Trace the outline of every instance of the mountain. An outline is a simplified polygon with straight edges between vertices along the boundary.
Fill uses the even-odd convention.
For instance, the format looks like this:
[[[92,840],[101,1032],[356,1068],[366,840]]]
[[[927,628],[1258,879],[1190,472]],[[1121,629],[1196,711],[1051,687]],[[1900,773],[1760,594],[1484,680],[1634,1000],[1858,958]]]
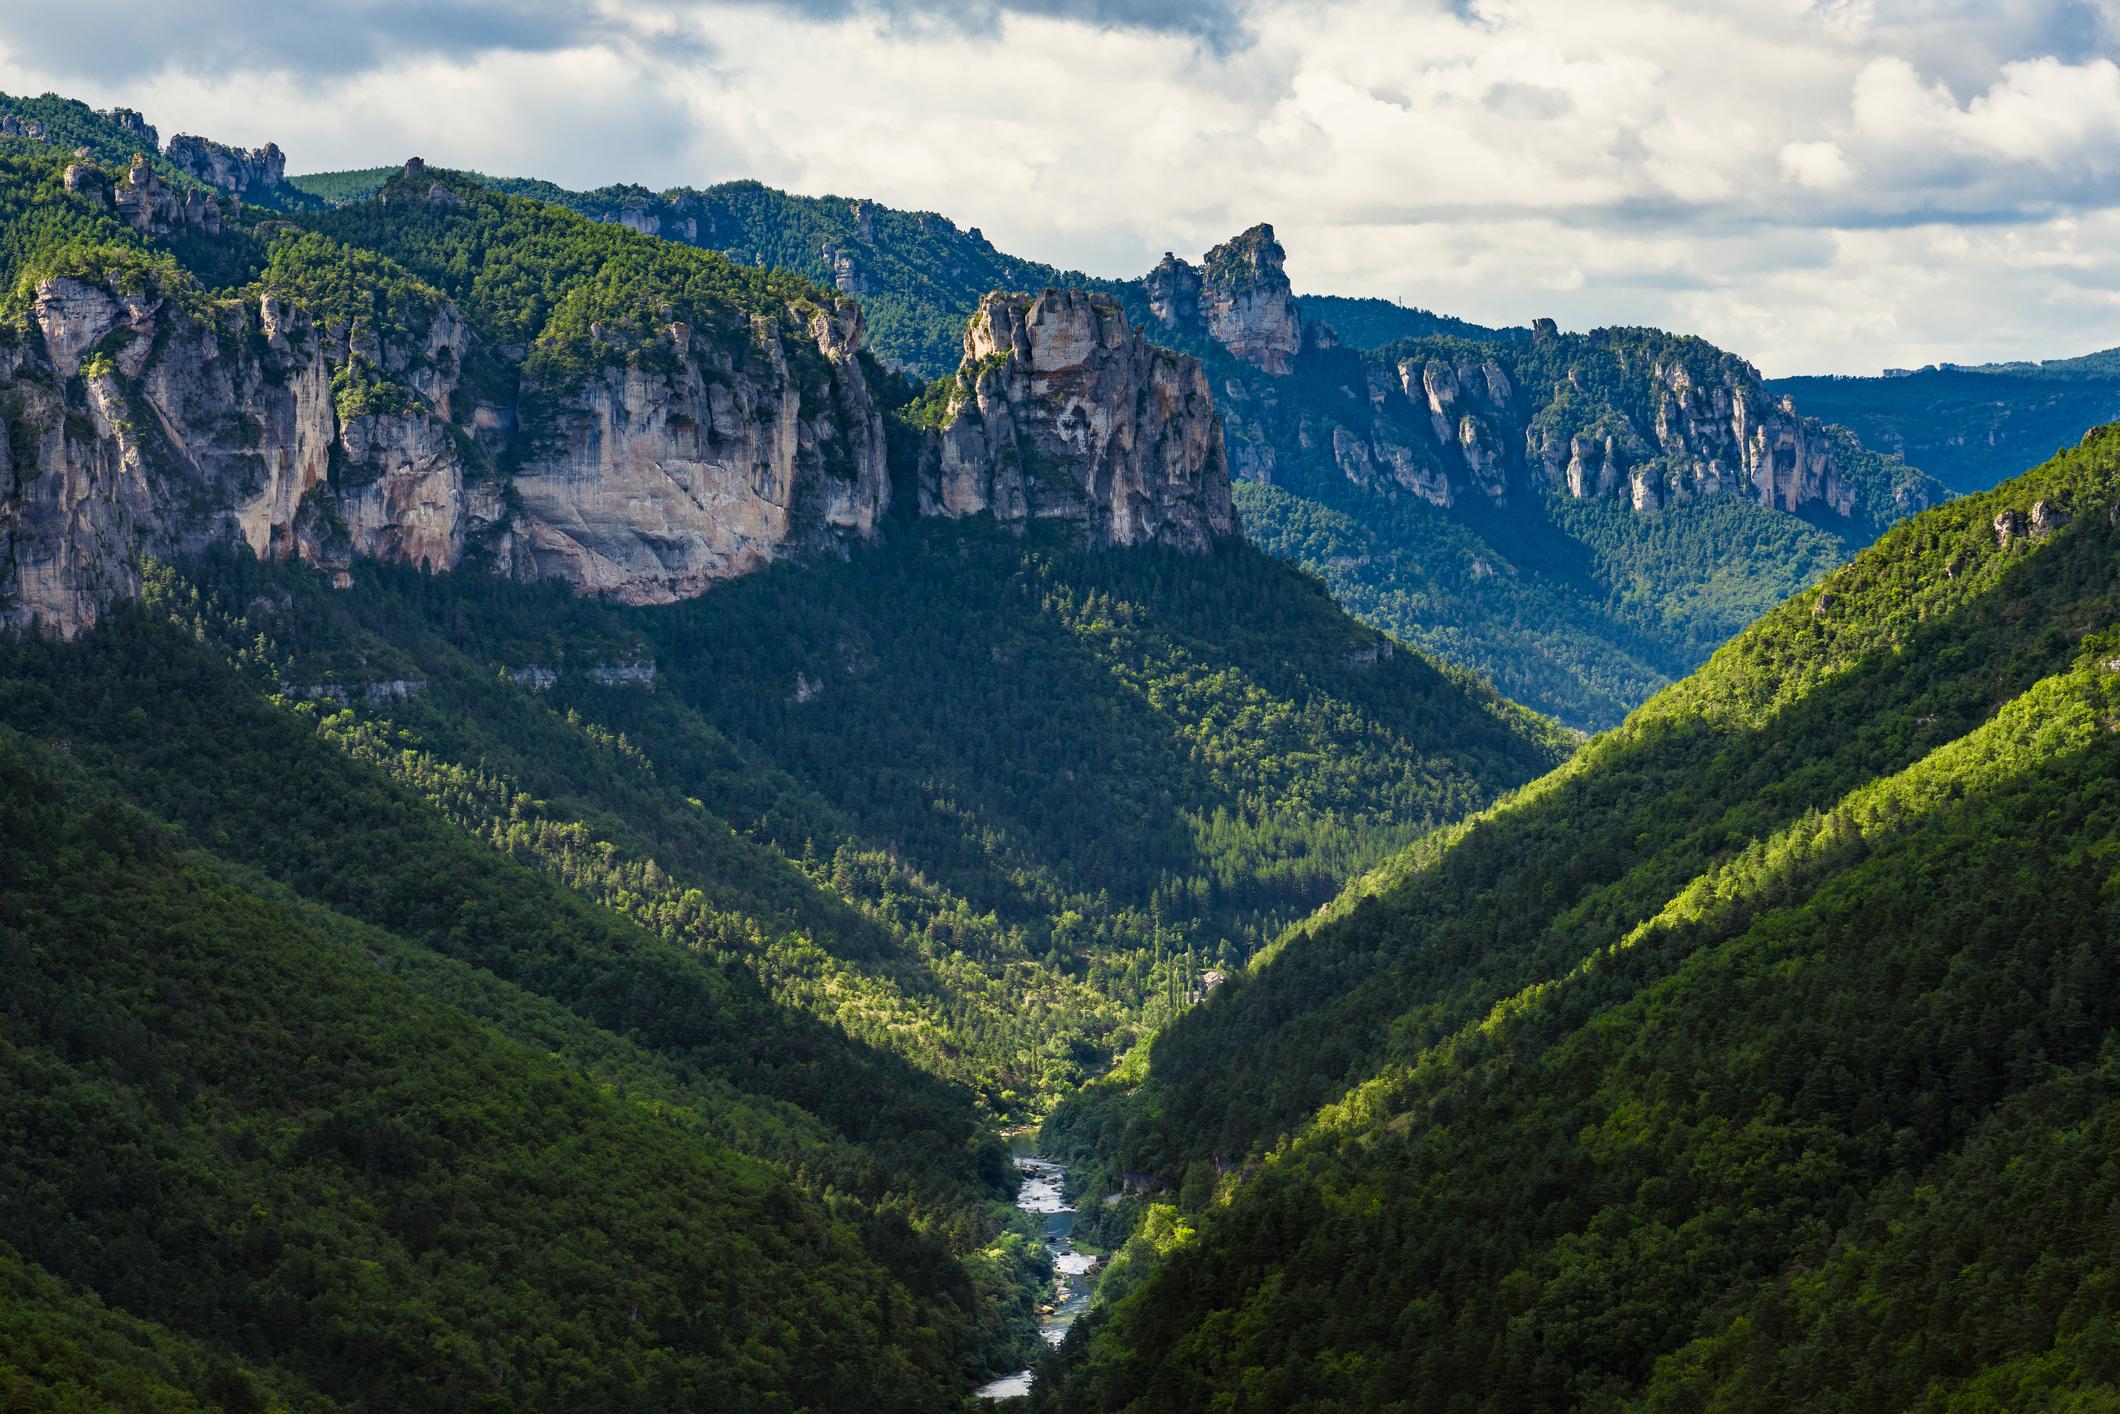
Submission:
[[[1169,261],[1146,281],[1138,323],[1200,358],[1220,396],[1241,512],[1253,540],[1315,572],[1352,611],[1399,637],[1478,670],[1511,696],[1581,727],[1606,726],[1767,608],[1825,573],[1895,520],[1942,497],[1934,481],[1767,396],[1756,369],[1700,341],[1646,329],[1567,334],[1540,320],[1528,338],[1474,342],[1434,336],[1361,351],[1342,346],[1327,326],[1304,324],[1271,232],[1262,227],[1212,253],[1200,270]],[[1194,283],[1245,291],[1236,325],[1190,295]]]
[[[1039,1407],[1058,1409],[1941,1409],[2101,1407],[2119,1397],[2120,1300],[2109,1279],[2120,1031],[2106,943],[2120,923],[2120,428],[2106,428],[2028,475],[1920,514],[1751,628],[1552,774],[1466,824],[1439,832],[1364,880],[1161,1034],[1142,1068],[1091,1089],[1048,1124],[1048,1141],[1105,1165],[1103,1187],[1160,1190],[1112,1299],[1039,1382]]]
[[[1983,490],[2075,442],[2089,429],[2120,416],[2120,349],[2075,358],[1982,365],[1934,365],[1917,370],[1892,370],[1880,377],[1817,376],[1772,380],[1771,390],[1798,398],[1805,407],[1853,430],[1870,446],[1888,450],[1925,469],[1957,493]]]
[[[1171,254],[1139,281],[1096,280],[1004,254],[938,214],[899,212],[864,199],[794,197],[750,182],[656,193],[635,186],[576,193],[536,181],[481,179],[617,226],[723,252],[739,262],[796,270],[861,302],[868,344],[888,365],[925,378],[953,376],[965,323],[987,293],[1067,285],[1115,298],[1147,337],[1199,359],[1222,417],[1240,517],[1254,542],[1318,575],[1363,620],[1487,677],[1509,696],[1582,729],[1608,726],[1761,613],[1839,564],[1894,520],[1944,496],[1938,483],[1795,410],[1747,364],[1704,343],[1651,330],[1495,330],[1379,301],[1295,296],[1271,228],[1253,228],[1192,263]],[[297,178],[314,195],[355,201],[376,188],[380,172]]]
[[[985,299],[948,376],[921,390],[865,351],[860,306],[811,284],[407,162],[361,203],[275,211],[176,172],[148,141],[114,162],[39,132],[0,141],[0,761],[0,968],[13,968],[0,1012],[0,1368],[24,1398],[155,1407],[940,1408],[1029,1357],[1050,1256],[1020,1213],[997,1125],[1030,1120],[1180,1011],[1203,984],[1397,848],[1553,766],[1573,736],[1344,614],[1313,581],[1241,539],[1213,392],[1197,359],[1150,343],[1120,300],[1092,290]]]
[[[114,172],[85,159],[56,163],[33,148],[8,159],[10,218],[56,228],[6,270],[26,298],[29,334],[6,378],[23,411],[5,499],[10,555],[0,566],[0,620],[79,628],[134,585],[133,546],[160,552],[233,542],[344,574],[357,559],[384,558],[445,570],[465,563],[522,579],[551,579],[634,602],[666,602],[790,555],[871,538],[893,495],[881,371],[863,355],[860,309],[784,273],[763,273],[408,164],[370,203],[292,222],[241,222],[212,198],[175,198],[146,167]],[[1052,339],[1022,351],[1042,377],[1084,358],[1084,391],[1100,406],[1132,408],[1135,378],[1187,381],[1192,401],[1154,426],[1128,427],[1092,465],[1021,465],[1033,442],[973,444],[930,426],[953,478],[980,472],[1030,485],[1035,516],[1109,511],[1121,542],[1181,534],[1196,551],[1233,532],[1213,404],[1195,370],[1154,358],[1114,308],[1093,347],[1068,342],[1092,310],[1051,310]],[[996,395],[1021,402],[1012,438],[1066,412],[1016,377]],[[75,419],[63,415],[76,377],[86,395]],[[1068,508],[1044,504],[1073,475]],[[930,513],[963,512],[928,497]]]
[[[592,1399],[934,1409],[949,1398],[972,1317],[963,1292],[914,1289],[945,1274],[933,1253],[917,1275],[888,1268],[909,1239],[849,1201],[835,1206],[711,1134],[714,1124],[749,1124],[660,1064],[642,1061],[642,1077],[671,1091],[662,1102],[613,1095],[579,1069],[592,1053],[548,1057],[549,1033],[523,1045],[420,993],[453,987],[519,1009],[533,1026],[554,1009],[468,970],[437,975],[439,961],[344,920],[248,889],[219,864],[175,846],[163,830],[12,747],[5,748],[12,1000],[6,1050],[8,1131],[37,1141],[7,1145],[5,1218],[15,1279],[50,1283],[60,1297],[215,1352],[190,1394],[207,1406],[256,1407],[275,1386],[300,1407],[458,1407],[469,1397],[519,1401],[554,1383]],[[55,1324],[41,1293],[3,1302],[16,1332]],[[7,1346],[19,1376],[54,1358],[42,1339]],[[100,1338],[67,1357],[110,1370]],[[518,879],[517,908],[560,901]],[[586,1310],[567,1291],[597,1294]]]
[[[48,93],[32,100],[0,94],[0,135],[85,153],[109,167],[125,171],[138,159],[145,167],[180,187],[232,196],[247,204],[278,210],[318,210],[325,203],[286,181],[284,153],[273,142],[249,151],[193,135],[174,134],[164,144],[156,128],[133,109],[95,110],[78,101]]]

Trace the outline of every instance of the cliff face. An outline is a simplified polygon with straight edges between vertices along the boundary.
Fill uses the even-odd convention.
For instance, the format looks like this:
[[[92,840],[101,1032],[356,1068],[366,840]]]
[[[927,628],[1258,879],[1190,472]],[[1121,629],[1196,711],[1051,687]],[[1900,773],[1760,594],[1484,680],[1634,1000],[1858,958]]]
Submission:
[[[1170,254],[1142,281],[1152,313],[1163,326],[1212,338],[1237,358],[1272,376],[1289,374],[1303,341],[1301,321],[1284,267],[1285,255],[1270,226],[1261,224],[1209,251],[1200,270]]]
[[[656,349],[611,349],[604,364],[565,386],[536,387],[503,352],[484,346],[454,304],[436,294],[381,333],[368,321],[323,320],[281,292],[219,300],[131,270],[46,277],[36,283],[25,322],[0,344],[0,624],[76,632],[139,587],[139,557],[239,544],[262,557],[303,559],[347,581],[354,560],[375,558],[444,571],[473,559],[498,571],[640,602],[678,599],[800,548],[870,532],[890,499],[882,416],[861,371],[861,317],[853,304],[749,320],[748,338],[701,334],[673,320]],[[158,231],[195,220],[194,209],[137,166],[125,180],[85,167],[68,175],[74,198]],[[488,393],[467,392],[467,368],[487,369]]]
[[[275,143],[247,151],[191,135],[180,134],[171,137],[164,155],[181,171],[218,190],[244,197],[276,191],[285,185],[285,157]]]
[[[1645,329],[1563,335],[1550,320],[1538,320],[1531,340],[1418,339],[1375,353],[1342,349],[1329,325],[1302,323],[1284,269],[1284,252],[1270,227],[1261,224],[1214,248],[1197,267],[1169,253],[1137,285],[1154,331],[1219,346],[1247,368],[1218,370],[1216,396],[1227,426],[1229,460],[1238,478],[1292,484],[1324,471],[1385,495],[1407,494],[1447,508],[1471,498],[1500,503],[1549,483],[1577,500],[1611,496],[1642,512],[1699,494],[1740,494],[1777,509],[1884,523],[1934,502],[1936,489],[1917,476],[1857,475],[1848,462],[1867,453],[1768,393],[1755,368],[1701,342]]]
[[[676,323],[668,331],[671,372],[652,372],[638,366],[604,367],[579,388],[556,397],[547,429],[531,439],[511,483],[521,511],[499,552],[514,573],[556,579],[632,602],[664,602],[697,594],[712,582],[758,569],[784,550],[840,534],[867,536],[889,505],[883,421],[857,359],[861,327],[858,308],[844,304],[812,318],[809,383],[781,329],[763,317],[752,321],[752,347],[741,361]]]
[[[1198,361],[1149,344],[1111,296],[1049,289],[1037,296],[989,294],[967,329],[953,413],[923,456],[920,491],[922,513],[959,516],[988,512],[1005,522],[1051,517],[1079,522],[1092,542],[1122,545],[1155,542],[1199,553],[1236,529],[1222,425]]]
[[[1549,486],[1576,500],[1611,498],[1640,513],[1700,495],[1736,495],[1791,513],[1820,514],[1882,526],[1934,502],[1940,492],[1928,479],[1864,451],[1858,443],[1768,394],[1755,368],[1704,343],[1651,330],[1607,330],[1564,336],[1544,320],[1532,340],[1485,345],[1423,339],[1381,356],[1331,352],[1314,340],[1306,349],[1294,400],[1301,408],[1294,440],[1304,454],[1322,450],[1345,478],[1369,488],[1407,492],[1445,507],[1473,497],[1500,504]],[[1270,480],[1290,459],[1284,447],[1277,454],[1237,456],[1240,466]],[[1271,429],[1246,425],[1245,434],[1273,439]]]
[[[356,358],[345,327],[323,328],[276,297],[199,307],[150,287],[130,290],[88,278],[58,277],[37,284],[25,337],[8,349],[0,373],[12,451],[0,489],[0,622],[15,627],[35,619],[66,634],[92,623],[105,605],[138,589],[138,556],[238,542],[262,557],[297,557],[339,571],[358,556],[399,559],[437,569],[459,562],[467,535],[498,518],[500,500],[487,468],[472,463],[447,419],[456,403],[453,376],[428,381],[433,400],[402,410],[340,418],[333,405],[332,374]],[[429,323],[422,347],[381,349],[383,362],[403,368],[416,356],[453,367],[468,338],[460,320],[446,307]]]

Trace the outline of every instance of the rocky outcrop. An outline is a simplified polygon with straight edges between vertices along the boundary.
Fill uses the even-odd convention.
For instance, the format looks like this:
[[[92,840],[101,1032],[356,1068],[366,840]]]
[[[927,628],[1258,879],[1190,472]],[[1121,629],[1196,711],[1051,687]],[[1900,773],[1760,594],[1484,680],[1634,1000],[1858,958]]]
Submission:
[[[1992,526],[1999,547],[2006,550],[2015,541],[2022,539],[2037,541],[2048,538],[2070,523],[2072,516],[2054,501],[2042,499],[2033,503],[2028,516],[2024,511],[2007,508],[1996,513],[1992,520]]]
[[[164,155],[176,168],[210,187],[239,197],[252,198],[279,191],[285,184],[285,157],[276,144],[268,142],[264,147],[245,151],[193,135],[179,134],[171,137]]]
[[[749,346],[740,356],[676,323],[666,331],[668,372],[637,362],[605,368],[578,388],[562,391],[526,389],[526,399],[548,399],[511,483],[519,512],[500,551],[513,573],[555,579],[630,602],[665,602],[697,594],[711,583],[758,569],[780,554],[842,535],[867,536],[888,507],[890,491],[881,414],[857,360],[862,322],[857,306],[844,302],[810,320],[811,364],[821,355],[823,378],[811,383],[780,325],[763,317],[752,320]]]
[[[869,294],[869,283],[856,251],[827,241],[821,244],[820,258],[830,272],[833,284],[842,293],[857,296]]]
[[[402,559],[434,569],[456,564],[484,506],[497,518],[500,501],[488,468],[471,463],[449,422],[457,358],[469,339],[452,309],[433,310],[422,340],[362,353],[344,326],[324,328],[277,297],[204,306],[137,283],[55,277],[37,283],[27,333],[0,378],[13,444],[31,449],[0,489],[0,623],[17,626],[35,619],[67,634],[93,622],[104,605],[137,590],[138,556],[237,542],[263,558],[297,557],[337,570],[359,555]],[[394,411],[340,418],[333,402],[332,373],[373,356],[388,371],[431,394]]]
[[[1210,335],[1238,358],[1272,375],[1288,373],[1302,344],[1300,318],[1284,268],[1285,254],[1269,225],[1260,224],[1207,253],[1202,276],[1201,307]]]
[[[1160,324],[1174,330],[1213,339],[1237,358],[1275,377],[1289,373],[1304,342],[1302,325],[1284,267],[1285,255],[1270,226],[1260,224],[1210,251],[1199,270],[1169,253],[1141,282],[1151,313]]]
[[[1132,327],[1118,301],[1106,295],[1049,289],[1037,295],[989,294],[970,323],[950,416],[923,455],[920,483],[921,512],[959,517],[988,512],[1005,523],[1045,517],[1075,521],[1091,543],[1127,545],[1152,542],[1198,552],[1236,530],[1221,420],[1197,360],[1153,346]]]
[[[114,212],[118,218],[142,234],[167,235],[189,230],[215,235],[221,229],[222,215],[219,203],[210,193],[194,188],[178,188],[167,183],[151,168],[145,155],[138,154],[123,178],[113,183],[101,169],[85,163],[71,163],[63,175],[66,189]]]
[[[146,121],[143,115],[137,111],[121,106],[112,109],[105,115],[114,127],[147,150],[156,150],[161,146],[157,129]]]
[[[35,284],[23,334],[0,348],[0,627],[38,622],[65,634],[91,624],[110,601],[137,592],[140,558],[237,544],[264,558],[300,558],[347,582],[354,561],[377,558],[439,571],[468,563],[642,603],[682,598],[790,551],[872,531],[890,502],[882,415],[861,368],[861,313],[850,300],[700,333],[672,319],[654,349],[611,346],[606,363],[562,387],[520,381],[521,405],[495,405],[466,393],[464,369],[507,361],[510,352],[484,348],[448,300],[397,305],[393,328],[319,316],[276,292],[218,303],[135,271],[104,277],[50,277]],[[185,209],[142,163],[124,180],[80,163],[75,195],[161,224]],[[396,194],[434,201],[425,171],[413,171]]]

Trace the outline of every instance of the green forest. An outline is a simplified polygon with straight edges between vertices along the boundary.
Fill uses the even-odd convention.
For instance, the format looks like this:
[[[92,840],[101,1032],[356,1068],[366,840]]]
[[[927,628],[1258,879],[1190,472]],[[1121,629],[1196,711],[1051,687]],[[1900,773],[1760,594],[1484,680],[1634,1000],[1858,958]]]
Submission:
[[[1804,408],[1852,430],[1870,446],[1896,453],[1959,492],[1979,491],[2077,442],[2089,428],[2120,418],[2120,351],[2108,350],[2098,354],[2033,363],[1933,367],[1897,371],[1878,377],[1826,376],[1773,379],[1769,387],[1795,397]]]
[[[1071,1100],[1047,1127],[1052,1145],[1113,1170],[1150,1172],[1176,1211],[1136,1238],[1152,1269],[1105,1304],[1039,1384],[1038,1407],[1058,1409],[2091,1409],[2119,1397],[2120,1305],[2110,1279],[2111,1131],[2120,1113],[2108,940],[2120,923],[2120,534],[2120,434],[2109,429],[2026,477],[1917,517],[1771,615],[1551,776],[1379,869],[1158,1038],[1144,1064]],[[2042,500],[2070,518],[2044,541],[2000,543],[1992,517]]]
[[[23,506],[58,504],[64,553],[99,554],[223,456],[247,498],[202,531],[129,541],[82,619],[0,632],[0,1403],[19,1411],[966,1410],[993,1377],[1036,1370],[1025,1408],[1062,1414],[1277,1411],[2080,1411],[2120,1407],[2120,990],[2120,424],[1998,485],[2101,414],[2109,357],[1801,385],[1844,512],[1775,510],[1742,493],[1571,497],[1535,466],[1534,438],[1591,443],[1682,482],[1687,459],[1649,440],[1679,383],[1773,406],[1781,388],[1707,343],[1651,329],[1492,329],[1382,300],[1303,296],[1310,334],[1287,374],[1265,375],[1192,326],[1153,332],[1199,362],[1227,423],[1242,529],[1201,553],[1090,546],[1068,523],[923,516],[918,481],[940,455],[921,390],[957,366],[967,310],[988,288],[1086,284],[1151,323],[1145,288],[1015,259],[942,216],[743,183],[585,191],[411,164],[303,178],[274,206],[214,197],[210,220],[133,219],[113,198],[134,156],[196,198],[135,113],[0,96],[0,569],[64,575]],[[524,451],[591,434],[554,413],[586,384],[673,376],[699,348],[709,385],[759,359],[788,374],[790,423],[851,367],[894,493],[870,533],[775,543],[740,575],[668,604],[583,596],[480,545],[451,573],[351,551],[350,503],[320,495],[277,558],[244,546],[295,457],[254,432],[302,376],[331,446],[305,467],[336,493],[380,476],[520,510]],[[1062,1164],[1095,1304],[1057,1348],[1048,1215],[1022,1211],[1011,1140]],[[204,436],[182,444],[131,372],[190,330],[202,363],[255,377]],[[411,413],[451,467],[361,466],[334,429]],[[1438,437],[1420,384],[1431,360],[1499,392]],[[1435,498],[1445,462],[1487,436],[1515,480]],[[823,351],[812,320],[855,299],[867,326],[859,361]],[[63,276],[126,313],[35,309]],[[1260,227],[1220,250],[1277,294]],[[317,336],[301,369],[259,354],[296,327]],[[61,359],[62,318],[97,330]]]

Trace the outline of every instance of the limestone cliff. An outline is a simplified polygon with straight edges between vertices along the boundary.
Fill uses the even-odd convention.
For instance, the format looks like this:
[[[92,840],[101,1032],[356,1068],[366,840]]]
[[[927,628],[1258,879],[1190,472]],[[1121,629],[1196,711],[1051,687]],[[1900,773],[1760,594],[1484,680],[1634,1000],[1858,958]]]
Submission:
[[[1222,424],[1198,361],[1149,344],[1110,295],[1048,289],[1039,295],[988,294],[966,331],[963,357],[947,418],[923,457],[919,492],[922,513],[960,516],[989,512],[1004,523],[1054,517],[1078,522],[1094,544],[1158,543],[1197,552],[1236,530]]]
[[[246,151],[193,135],[179,134],[171,137],[164,155],[177,168],[208,186],[233,195],[250,198],[277,191],[285,185],[285,157],[276,144],[268,142],[264,147]]]
[[[1447,507],[1471,496],[1502,504],[1549,487],[1577,500],[1611,498],[1640,513],[1700,495],[1740,495],[1775,509],[1883,526],[1936,500],[1941,492],[1926,477],[1865,450],[1847,434],[1800,414],[1788,400],[1771,397],[1752,366],[1701,341],[1650,330],[1600,330],[1586,335],[1564,334],[1542,320],[1530,340],[1479,345],[1459,340],[1415,340],[1380,355],[1303,356],[1306,426],[1330,422],[1330,460],[1347,479],[1374,488],[1395,488]]]
[[[554,579],[637,603],[680,598],[795,549],[870,532],[889,503],[883,420],[861,368],[861,315],[849,301],[826,309],[806,301],[731,329],[698,332],[672,319],[654,349],[610,347],[586,376],[544,386],[523,372],[523,351],[486,347],[454,304],[434,291],[401,301],[385,329],[363,318],[325,318],[278,288],[217,299],[150,266],[89,267],[36,279],[25,318],[0,341],[0,624],[77,632],[114,600],[137,592],[141,558],[237,544],[262,557],[304,559],[347,581],[354,562],[372,557],[442,571],[470,561],[516,576]],[[68,170],[68,199],[158,234],[216,209],[210,195],[173,193],[139,163],[123,179],[79,161]],[[408,190],[425,190],[426,174],[409,166]]]
[[[1200,270],[1168,253],[1142,282],[1151,311],[1162,325],[1179,332],[1201,334],[1222,345],[1235,357],[1275,377],[1289,373],[1303,344],[1301,321],[1284,267],[1285,254],[1269,225],[1260,224],[1209,251]]]
[[[0,384],[13,456],[0,479],[0,624],[37,621],[66,634],[92,623],[107,603],[136,591],[140,557],[239,542],[261,557],[295,556],[340,571],[357,555],[401,559],[435,569],[455,564],[484,507],[489,524],[500,504],[452,433],[453,376],[431,385],[432,400],[341,419],[334,405],[332,375],[360,358],[344,326],[324,327],[273,295],[215,304],[182,298],[151,283],[63,275],[38,281],[24,333],[0,357]],[[460,318],[438,309],[418,349],[391,346],[378,352],[402,374],[415,356],[453,367],[467,339]]]
[[[752,320],[750,348],[740,358],[678,323],[669,327],[669,371],[610,365],[571,391],[525,389],[525,398],[551,402],[511,481],[521,512],[499,550],[507,566],[523,576],[556,578],[631,602],[664,602],[697,594],[712,582],[755,570],[786,550],[842,534],[868,536],[889,505],[883,419],[857,360],[862,319],[849,301],[812,317],[808,334],[823,365],[823,379],[806,387],[788,338],[771,319]]]

